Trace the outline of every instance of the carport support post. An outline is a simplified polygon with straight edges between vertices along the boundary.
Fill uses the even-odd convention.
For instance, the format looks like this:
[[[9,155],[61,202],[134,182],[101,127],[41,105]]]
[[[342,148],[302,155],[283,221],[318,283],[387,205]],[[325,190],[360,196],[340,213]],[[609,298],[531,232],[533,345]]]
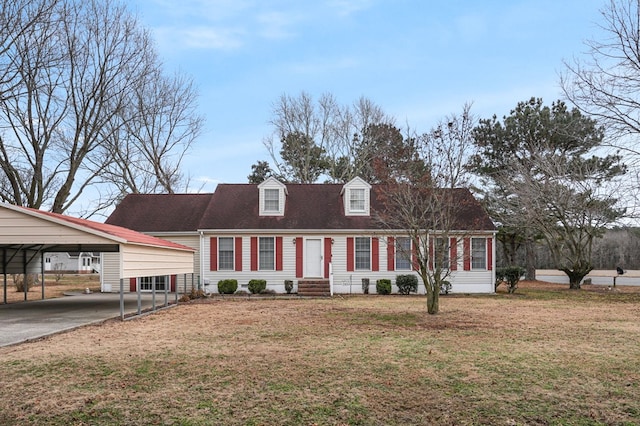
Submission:
[[[3,267],[3,271],[4,291],[4,297],[3,295],[4,300],[4,304],[7,304],[7,257],[7,253],[6,249],[3,249],[3,264],[2,262]]]
[[[23,283],[24,297],[24,301],[27,301],[28,297],[27,293],[28,291],[27,269],[27,255],[26,250],[23,249]]]
[[[164,307],[167,307],[168,305],[168,292],[171,285],[171,276],[167,274],[165,283],[164,300]]]
[[[140,280],[137,280],[137,315],[141,315],[141,285]]]
[[[124,286],[124,279],[120,277],[120,312],[121,318],[124,322],[124,292],[123,294]]]
[[[153,278],[152,285],[152,311],[155,311],[156,309],[156,286],[158,281],[158,277],[154,276]]]
[[[42,298],[44,301],[45,297],[45,255],[43,251],[41,254],[41,277],[42,275],[41,282],[41,290]]]

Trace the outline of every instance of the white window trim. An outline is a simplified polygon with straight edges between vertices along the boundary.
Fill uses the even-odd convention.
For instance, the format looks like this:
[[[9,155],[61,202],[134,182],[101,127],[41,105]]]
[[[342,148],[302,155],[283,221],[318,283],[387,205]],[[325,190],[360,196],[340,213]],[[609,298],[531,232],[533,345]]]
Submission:
[[[216,237],[218,238],[217,247],[217,262],[218,268],[216,268],[220,271],[234,271],[235,269],[235,238],[233,237]],[[227,238],[232,240],[231,250],[232,254],[232,266],[229,270],[229,268],[222,268],[221,265],[220,257],[221,247],[220,240],[223,238]]]
[[[354,237],[354,249],[353,253],[354,257],[354,271],[372,271],[372,237],[367,237],[361,236],[363,237]],[[367,268],[358,268],[357,255],[358,252],[357,247],[357,239],[368,239],[369,243],[369,250],[368,254],[369,258],[369,264]]]
[[[394,271],[413,271],[413,261],[412,257],[413,249],[413,242],[411,237],[396,237],[394,241]],[[398,248],[398,240],[406,238],[409,242],[409,267],[407,268],[402,267],[398,268],[398,255],[405,256]],[[400,260],[405,260],[404,258]]]
[[[258,185],[259,195],[259,216],[284,216],[286,197],[287,193],[286,186],[275,178],[270,177]],[[278,190],[278,210],[266,210],[266,190]]]
[[[258,256],[258,271],[275,271],[276,269],[276,262],[277,256],[276,249],[277,251],[276,242],[276,238],[274,237],[266,236],[262,237],[258,237],[257,258]],[[260,242],[262,238],[267,239],[271,239],[273,243],[273,255],[272,262],[273,260],[273,265],[271,268],[267,269],[263,269],[261,266],[261,257]]]
[[[488,260],[487,239],[486,237],[472,237],[470,241],[470,270],[480,271],[488,269],[487,264]],[[484,240],[484,267],[474,267],[473,244],[473,240]]]
[[[343,198],[344,210],[346,216],[370,216],[371,190],[372,186],[362,179],[358,177],[356,177],[344,185],[341,192]],[[351,204],[352,190],[364,190],[364,209],[352,209]]]

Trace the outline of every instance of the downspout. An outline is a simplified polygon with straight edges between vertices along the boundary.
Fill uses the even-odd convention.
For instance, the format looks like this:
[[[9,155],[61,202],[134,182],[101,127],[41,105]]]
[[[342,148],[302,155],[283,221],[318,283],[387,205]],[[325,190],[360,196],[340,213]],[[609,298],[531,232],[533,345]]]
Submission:
[[[201,286],[201,283],[204,283],[204,233],[203,231],[199,231],[200,238],[200,242],[199,255],[200,256],[199,263],[199,270],[198,287],[200,290]]]

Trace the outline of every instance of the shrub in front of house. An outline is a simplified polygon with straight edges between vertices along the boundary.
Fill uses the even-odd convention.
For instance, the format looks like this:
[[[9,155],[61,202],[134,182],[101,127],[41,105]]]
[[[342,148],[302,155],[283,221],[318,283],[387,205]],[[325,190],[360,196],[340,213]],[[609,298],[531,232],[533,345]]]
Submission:
[[[378,279],[376,282],[376,292],[379,294],[387,295],[391,293],[391,280],[389,279]]]
[[[506,267],[496,268],[496,282],[495,289],[497,290],[498,286],[503,282],[507,283],[507,289],[510,294],[515,292],[518,287],[518,283],[522,277],[526,273],[525,269],[519,266],[510,266]]]
[[[220,280],[218,283],[218,290],[220,294],[234,294],[236,291],[238,287],[238,281],[235,279],[223,279],[225,280]]]
[[[412,292],[417,292],[418,286],[418,279],[415,275],[408,274],[404,275],[396,275],[396,285],[398,288],[400,294],[408,295]]]
[[[266,280],[260,279],[253,279],[249,281],[248,286],[248,290],[253,294],[258,294],[265,290],[267,284]]]

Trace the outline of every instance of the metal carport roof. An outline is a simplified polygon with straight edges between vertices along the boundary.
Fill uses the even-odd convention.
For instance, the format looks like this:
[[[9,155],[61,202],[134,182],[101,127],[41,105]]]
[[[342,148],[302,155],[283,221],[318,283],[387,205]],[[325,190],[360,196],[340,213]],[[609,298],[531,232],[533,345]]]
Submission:
[[[4,203],[0,203],[0,271],[3,275],[17,273],[40,273],[42,269],[41,259],[44,252],[88,251],[99,252],[120,252],[120,279],[124,279],[151,275],[158,276],[180,274],[192,274],[194,249],[175,243],[117,226],[72,217]]]

